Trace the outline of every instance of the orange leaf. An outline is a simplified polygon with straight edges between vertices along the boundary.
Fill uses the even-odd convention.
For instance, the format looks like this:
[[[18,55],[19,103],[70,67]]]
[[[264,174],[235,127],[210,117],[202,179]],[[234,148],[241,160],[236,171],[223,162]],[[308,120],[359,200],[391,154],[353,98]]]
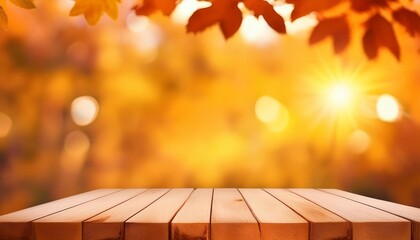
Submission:
[[[10,2],[19,7],[27,9],[32,9],[36,7],[32,0],[10,0]]]
[[[193,13],[193,15],[191,16],[187,25],[187,32],[191,32],[196,33],[202,31],[208,27],[217,23],[218,23],[226,39],[230,38],[239,28],[241,24],[242,20],[242,11],[238,8],[236,0],[220,0],[218,1],[214,1],[210,7],[200,9]]]
[[[2,6],[0,6],[0,26],[5,30],[7,30],[8,22],[8,17]]]
[[[318,24],[313,30],[310,37],[309,42],[311,45],[319,42],[330,36],[332,37],[334,46],[335,53],[341,53],[348,45],[350,41],[350,32],[348,23],[345,16],[343,16],[332,18],[328,18],[321,20]]]
[[[286,29],[283,17],[281,16],[275,11],[273,6],[267,2],[263,0],[244,0],[243,2],[247,8],[253,11],[256,16],[260,16],[261,15],[263,16],[265,20],[271,28],[280,33],[286,33]]]
[[[372,59],[376,57],[378,53],[378,49],[381,47],[386,47],[399,61],[400,57],[400,50],[398,42],[393,28],[390,22],[381,15],[379,14],[375,14],[365,23],[366,27],[366,31],[363,37],[363,47],[366,54],[368,58]]]
[[[395,10],[392,14],[393,18],[406,29],[406,30],[413,38],[416,34],[420,34],[420,17],[418,13],[407,9],[403,7],[399,8],[401,9]]]
[[[360,12],[368,11],[372,9],[373,8],[378,7],[385,8],[389,6],[388,2],[394,2],[398,0],[351,0],[351,5],[353,10]]]
[[[133,7],[137,15],[149,15],[157,11],[161,11],[163,14],[168,16],[172,13],[176,6],[177,2],[177,0],[144,0],[142,4],[138,4]]]
[[[310,13],[316,11],[320,11],[327,10],[337,5],[342,2],[344,1],[340,0],[286,0],[287,3],[292,4],[294,5],[294,9],[291,15],[291,20],[293,21]]]
[[[114,19],[116,19],[118,15],[117,3],[121,0],[104,0],[100,1],[94,0],[75,0],[75,4],[70,12],[70,16],[75,16],[83,14],[90,25],[93,25],[97,23],[103,13],[107,14]]]

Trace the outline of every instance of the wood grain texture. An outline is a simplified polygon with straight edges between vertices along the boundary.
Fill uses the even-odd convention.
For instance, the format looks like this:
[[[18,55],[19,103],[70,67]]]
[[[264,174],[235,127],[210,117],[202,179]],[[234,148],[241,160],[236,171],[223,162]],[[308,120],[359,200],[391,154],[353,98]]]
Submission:
[[[420,208],[417,208],[400,204],[372,198],[340,190],[336,189],[320,189],[320,190],[353,200],[385,211],[399,216],[409,220],[412,222],[412,240],[420,240]]]
[[[37,220],[33,222],[33,227],[36,239],[39,240],[82,240],[82,222],[125,201],[145,191],[145,189],[126,189],[106,196],[96,200],[84,203],[74,207],[48,216]]]
[[[111,239],[124,239],[124,222],[128,219],[148,206],[169,191],[169,189],[150,189],[116,206],[97,215],[83,222],[83,239],[86,240]]]
[[[297,240],[307,240],[309,229],[308,222],[291,209],[269,194],[261,189],[239,189],[239,190],[247,204],[259,223],[262,240],[288,240],[292,239]]]
[[[351,239],[351,226],[349,222],[340,217],[335,214],[304,198],[296,194],[284,189],[264,189],[269,193],[279,200],[281,201],[303,217],[310,222],[310,226],[309,239],[313,240],[336,239]]]
[[[191,195],[184,205],[180,210],[172,221],[171,228],[172,240],[186,240],[190,239],[209,240],[210,238],[210,219],[213,190],[211,189],[196,189]]]
[[[0,216],[0,240],[165,240],[281,240],[285,239],[296,240],[325,240],[329,239],[354,240],[420,240],[420,209],[333,189],[193,189],[102,189],[73,196],[8,214]]]
[[[345,219],[351,222],[352,226],[352,235],[354,240],[368,240],[372,239],[391,240],[409,240],[411,236],[410,222],[402,218],[363,204],[332,194],[313,189],[290,189],[290,190],[327,209],[335,213]]]
[[[132,240],[143,239],[152,240],[166,240],[170,238],[170,222],[189,197],[193,190],[194,189],[173,189],[142,211],[127,220],[125,226],[125,240]]]
[[[257,222],[241,195],[237,189],[215,189],[214,188],[211,220],[211,238],[214,240],[256,240],[260,239],[259,227]]]
[[[32,230],[32,226],[31,221],[44,217],[75,206],[113,193],[119,191],[119,189],[100,189],[80,194],[61,199],[32,207],[8,214],[0,216],[0,239],[31,239]]]

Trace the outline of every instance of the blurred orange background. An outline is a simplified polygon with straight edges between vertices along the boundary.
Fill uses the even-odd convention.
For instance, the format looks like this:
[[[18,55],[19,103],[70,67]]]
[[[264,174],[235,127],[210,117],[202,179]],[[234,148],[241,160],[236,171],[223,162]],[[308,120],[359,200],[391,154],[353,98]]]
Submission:
[[[67,0],[38,0],[36,10],[24,10],[8,6],[9,30],[0,32],[0,214],[6,213],[59,198],[98,188],[161,187],[308,187],[336,188],[410,205],[420,207],[420,40],[409,38],[397,28],[403,58],[399,63],[388,51],[381,51],[379,59],[367,61],[360,45],[361,33],[354,32],[350,48],[340,56],[334,55],[329,40],[311,48],[307,42],[311,27],[316,23],[316,18],[310,15],[288,26],[289,35],[277,35],[265,23],[250,16],[244,19],[240,31],[233,38],[226,41],[216,26],[197,35],[185,34],[185,23],[193,7],[202,4],[191,0],[185,0],[169,18],[156,15],[150,18],[135,16],[130,11],[133,1],[122,1],[118,21],[103,17],[98,25],[89,27],[82,17],[69,17],[68,13],[74,3]],[[278,10],[283,14],[290,14],[290,5]]]

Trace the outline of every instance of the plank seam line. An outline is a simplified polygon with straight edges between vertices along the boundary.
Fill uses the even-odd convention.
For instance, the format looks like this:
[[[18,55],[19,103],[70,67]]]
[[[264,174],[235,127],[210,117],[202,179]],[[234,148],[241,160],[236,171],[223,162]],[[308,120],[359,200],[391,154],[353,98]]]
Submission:
[[[141,209],[130,216],[125,220],[123,222],[124,224],[123,225],[125,229],[125,225],[126,221],[127,221],[135,215],[136,215],[151,205],[164,196],[172,189],[170,189],[168,190],[163,194],[159,197],[154,200],[146,206]],[[145,193],[150,191],[154,189],[148,189],[148,190],[143,193]],[[126,230],[124,229],[123,229],[124,231]]]
[[[90,200],[85,202],[80,203],[70,207],[66,208],[63,209],[53,213],[49,214],[46,215],[35,219],[28,222],[33,222],[40,219],[47,217],[54,214],[59,213],[66,210],[73,208],[86,203],[102,198],[116,193],[124,190],[122,189],[120,189],[110,193],[104,195]],[[57,199],[56,201],[60,200],[62,199]],[[50,202],[45,203],[46,204]],[[61,198],[63,199],[65,198]]]
[[[124,240],[125,238],[125,232],[126,222],[131,218],[145,209],[154,203],[168,193],[171,189],[168,190],[163,194],[161,196],[154,200],[146,206],[134,214],[132,215],[122,222],[123,223],[122,226],[122,235]],[[149,190],[145,191],[146,192],[153,189],[147,189]]]
[[[288,189],[285,189],[288,191],[311,202],[326,210],[327,211],[328,211],[337,216],[345,220],[350,223],[352,222],[348,219],[328,209],[313,201],[312,201],[309,199],[303,196]]]
[[[333,193],[322,190],[317,188],[316,190],[320,191],[337,196],[343,198],[350,200],[354,202],[360,203],[369,207],[372,207],[395,216],[405,219],[411,222],[417,222],[414,220],[412,220],[406,217],[390,212],[384,209],[382,209],[373,205],[368,204],[360,201],[343,196]],[[386,200],[384,200],[374,198],[375,200],[384,201]],[[391,201],[390,203],[392,203]]]
[[[270,195],[275,199],[282,203],[298,215],[300,216],[308,222],[308,236],[309,238],[311,233],[312,227],[312,223],[314,222],[312,222],[304,217],[304,216],[297,212],[297,211],[287,204],[279,199],[275,196],[269,192],[264,188],[265,189],[261,189]]]
[[[209,230],[209,239],[207,240],[211,240],[212,238],[212,214],[213,208],[214,192],[214,187],[212,190],[212,195],[210,207],[210,215]]]
[[[322,190],[317,188],[316,190],[320,191],[337,196],[343,198],[359,203],[367,206],[375,208],[382,211],[390,214],[404,219],[409,221],[410,223],[410,231],[412,236],[414,236],[415,232],[415,223],[416,221],[410,219],[405,217],[388,211],[372,205],[359,201],[346,197],[333,193]],[[386,200],[377,199],[376,200],[384,201]],[[362,194],[361,196],[363,196]]]
[[[83,220],[82,223],[82,231],[83,229],[83,225],[84,225],[83,223],[89,219],[90,219],[99,215],[106,211],[107,211],[128,201],[143,193],[147,191],[146,189],[145,191],[143,191],[125,200],[102,211],[88,218]],[[127,190],[126,188],[125,190]]]
[[[343,219],[348,222],[349,222],[350,226],[350,228],[349,239],[353,239],[353,222],[352,222],[348,219],[328,209],[305,197],[289,189],[284,189],[292,193],[309,201],[331,213]]]
[[[328,209],[313,201],[308,198],[305,197],[299,194],[294,192],[291,190],[287,188],[284,189],[294,194],[299,196],[300,197],[305,199],[320,207],[333,214],[351,223],[351,221],[344,217]]]
[[[331,212],[331,213],[336,215],[336,216],[340,217],[350,223],[350,239],[353,239],[353,225],[354,223],[348,219],[324,207],[313,201],[312,201],[309,199],[297,193],[296,193],[289,189],[286,189],[286,190],[303,198],[319,206],[327,211]]]
[[[178,209],[175,213],[170,220],[168,226],[169,230],[168,234],[169,232],[169,239],[172,239],[172,222],[175,217],[178,213],[183,207],[188,200],[196,189],[195,187],[190,193],[188,196]]]
[[[260,221],[250,206],[240,190],[237,187],[236,191],[237,190],[243,199],[248,208],[256,220],[258,225],[259,235],[260,235],[260,239],[263,239],[262,234],[261,225]]]
[[[123,203],[135,197],[141,195],[139,194],[143,194],[143,193],[148,191],[147,188],[146,190],[134,195],[133,197],[128,198],[128,199],[117,204],[107,209],[106,209],[103,211],[82,221],[81,222],[81,231],[82,229],[81,235],[82,233],[81,239],[83,240],[84,230],[85,225],[84,222],[87,221],[87,220],[99,215],[100,214],[110,209],[122,204]]]

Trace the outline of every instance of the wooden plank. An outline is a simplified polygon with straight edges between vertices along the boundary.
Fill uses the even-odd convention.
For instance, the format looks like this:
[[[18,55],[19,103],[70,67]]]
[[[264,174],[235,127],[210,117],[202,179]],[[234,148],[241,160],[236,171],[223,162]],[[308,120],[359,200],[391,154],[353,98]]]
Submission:
[[[260,235],[258,223],[245,202],[241,195],[237,189],[215,189],[214,188],[211,220],[211,240],[256,240],[260,239]]]
[[[33,222],[33,227],[35,234],[37,240],[82,240],[82,222],[87,219],[92,217],[117,205],[128,200],[137,195],[145,191],[145,189],[127,189],[106,196],[96,200],[88,202],[66,210],[59,212],[37,220]]]
[[[344,198],[328,193],[313,189],[290,189],[290,190],[331,211],[351,222],[353,239],[358,240],[378,239],[385,240],[409,240],[411,236],[410,222],[402,218],[363,204]]]
[[[261,238],[265,240],[288,240],[292,239],[297,240],[307,240],[309,229],[308,222],[291,209],[269,194],[261,189],[239,189],[239,190],[247,204],[258,221],[260,226]]]
[[[189,239],[210,240],[210,219],[213,189],[196,189],[191,195],[184,205],[180,210],[172,221],[171,226],[172,240],[181,240]]]
[[[170,223],[172,219],[188,198],[194,189],[173,189],[142,211],[127,220],[125,226],[125,240],[135,240],[139,239],[156,240],[170,239]]]
[[[333,213],[306,199],[296,194],[284,189],[264,189],[269,193],[281,201],[310,222],[310,226],[309,239],[313,240],[336,239],[351,239],[351,224],[347,221]]]
[[[412,240],[420,240],[420,208],[417,208],[400,204],[372,198],[340,190],[336,189],[320,189],[323,191],[330,193],[368,205],[385,211],[399,216],[409,220],[412,222]]]
[[[39,205],[1,216],[0,217],[0,239],[30,239],[32,232],[32,226],[31,221],[41,218],[46,216],[78,205],[113,193],[119,191],[119,189],[100,189],[80,194]]]
[[[134,197],[129,200],[118,205],[87,220],[83,224],[83,239],[86,240],[109,239],[124,239],[124,222],[128,219],[148,206],[169,191],[169,189],[151,189]]]

